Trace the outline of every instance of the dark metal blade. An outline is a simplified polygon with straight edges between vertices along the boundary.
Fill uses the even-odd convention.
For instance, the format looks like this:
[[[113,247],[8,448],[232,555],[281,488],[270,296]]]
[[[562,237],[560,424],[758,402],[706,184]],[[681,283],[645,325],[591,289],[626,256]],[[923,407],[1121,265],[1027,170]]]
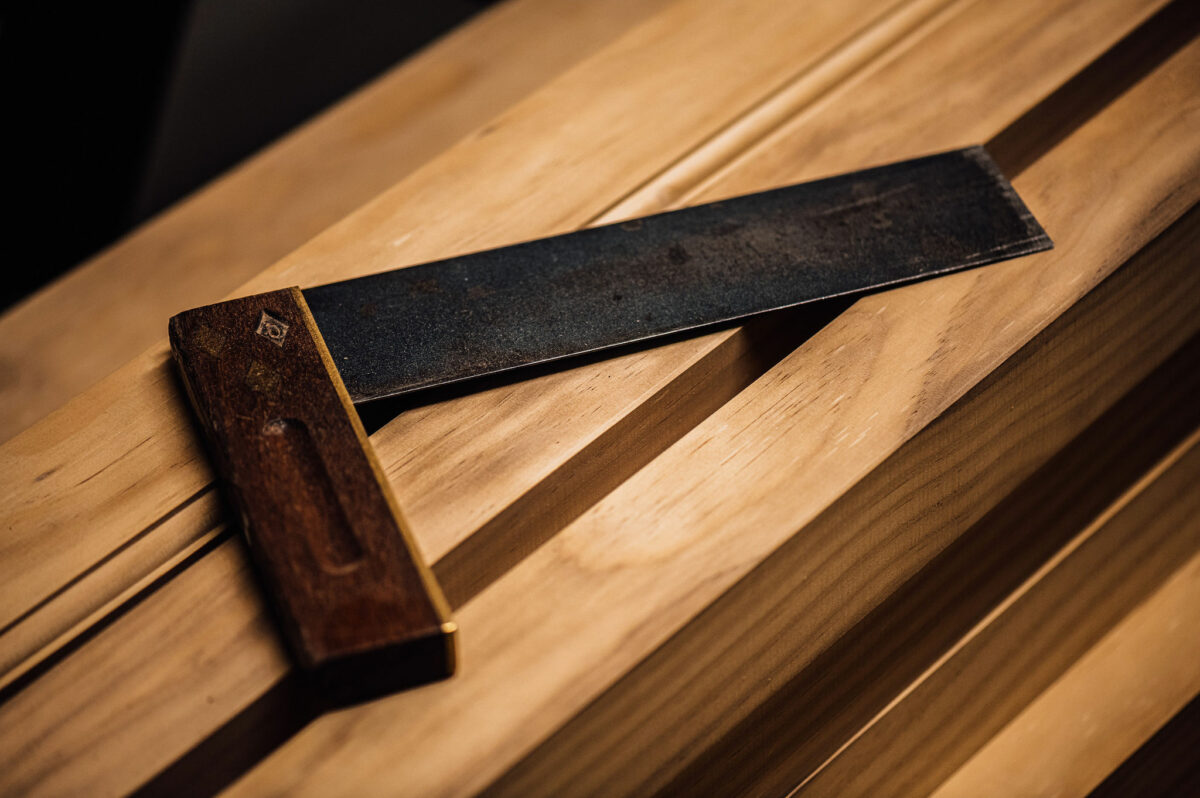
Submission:
[[[821,299],[872,290],[1048,249],[1052,243],[982,147],[973,147],[817,181],[309,289],[303,292],[353,401],[361,402],[721,323]]]

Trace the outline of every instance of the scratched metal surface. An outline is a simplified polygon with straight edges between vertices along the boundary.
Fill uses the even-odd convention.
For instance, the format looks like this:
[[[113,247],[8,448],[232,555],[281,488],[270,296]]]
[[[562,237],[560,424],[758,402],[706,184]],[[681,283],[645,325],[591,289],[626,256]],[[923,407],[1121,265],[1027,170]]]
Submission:
[[[313,288],[303,292],[354,402],[362,402],[694,329],[699,330],[771,310],[912,281],[1048,249],[1052,243],[982,147],[973,147],[640,219]]]

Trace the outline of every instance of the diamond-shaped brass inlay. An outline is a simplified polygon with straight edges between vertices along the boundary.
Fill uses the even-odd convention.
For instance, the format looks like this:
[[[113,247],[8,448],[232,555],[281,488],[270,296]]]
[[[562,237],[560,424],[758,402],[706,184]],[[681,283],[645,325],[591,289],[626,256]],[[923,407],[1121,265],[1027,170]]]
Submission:
[[[286,322],[276,317],[264,310],[261,315],[255,332],[278,346],[282,347],[290,325]]]

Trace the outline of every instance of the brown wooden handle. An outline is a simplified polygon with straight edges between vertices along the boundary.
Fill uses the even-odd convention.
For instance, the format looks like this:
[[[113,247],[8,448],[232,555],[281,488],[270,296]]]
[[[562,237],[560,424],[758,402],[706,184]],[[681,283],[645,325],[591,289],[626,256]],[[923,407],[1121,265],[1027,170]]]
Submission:
[[[298,663],[318,675],[325,689],[341,700],[355,700],[450,675],[455,667],[455,628],[442,592],[411,541],[360,422],[299,289],[293,288],[197,308],[170,319],[170,341],[188,392],[207,435],[218,470],[233,508],[238,512],[256,564],[277,609],[286,638]]]

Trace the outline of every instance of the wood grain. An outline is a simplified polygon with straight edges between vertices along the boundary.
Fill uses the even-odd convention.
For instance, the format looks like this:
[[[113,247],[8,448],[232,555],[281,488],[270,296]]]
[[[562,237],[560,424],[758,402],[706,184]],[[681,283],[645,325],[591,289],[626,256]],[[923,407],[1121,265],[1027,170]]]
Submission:
[[[498,548],[526,552],[755,377],[773,358],[756,357],[759,336],[738,333],[680,344],[409,414],[381,437],[398,434],[395,444],[376,438],[381,450],[395,449],[400,470],[391,474],[404,507],[417,526],[430,528],[421,541],[434,559],[482,527],[471,546],[493,555]],[[158,521],[205,490],[208,474],[190,447],[190,422],[178,411],[172,378],[162,365],[163,354],[152,351],[38,434],[5,449],[16,496],[8,517],[17,539],[6,538],[13,591],[50,620],[28,618],[4,658],[17,668],[34,653],[54,646],[127,593],[129,584],[145,583],[166,570],[211,530]],[[970,14],[946,28],[936,25],[928,31],[939,47],[909,49],[910,56],[840,96],[847,122],[867,108],[888,102],[890,80],[901,86],[925,56],[938,60],[947,42],[938,94],[945,97],[970,96],[976,74],[956,71],[957,43],[973,36],[979,47],[1007,48],[1004,60],[1020,77],[1037,70],[1049,87],[1149,12],[1116,4],[1086,4],[1094,38],[1068,59],[1059,43],[1017,35],[1025,31],[1011,15],[977,3]],[[934,131],[914,145],[926,150],[950,145],[958,135],[936,106],[903,107],[930,116],[921,130]],[[996,130],[1013,111],[977,96],[978,108],[953,118],[957,125],[990,114]],[[495,574],[455,569],[456,582],[477,586]],[[798,150],[792,160],[803,168],[821,164],[821,152]],[[1031,101],[1048,88],[1025,80],[1013,88]],[[108,423],[112,417],[142,417],[146,422],[137,431]],[[81,543],[73,531],[85,513],[93,533]],[[34,580],[53,601],[29,601],[40,592],[19,590]],[[468,489],[476,498],[470,502],[442,500]],[[128,443],[117,443],[121,433],[150,432]],[[1030,30],[1043,22],[1038,14],[1023,14]],[[171,554],[156,567],[148,551]],[[164,458],[181,458],[174,468],[161,469]],[[114,412],[97,417],[96,409],[108,404]],[[1019,44],[1029,39],[1039,46],[1027,52]],[[1012,29],[1012,37],[996,38],[996,31]],[[842,106],[833,104],[826,113],[837,117]],[[1030,71],[1026,62],[1042,63],[1046,68]],[[492,563],[493,557],[472,557],[473,562]],[[596,68],[620,68],[606,60]],[[175,534],[167,544],[154,537]]]
[[[533,90],[668,5],[670,0],[610,0],[582,3],[553,0],[509,0],[484,13],[143,226],[57,282],[0,316],[0,441],[7,440],[162,339],[165,320],[173,313],[218,299],[382,191]]]
[[[1144,353],[1095,352],[1096,335],[1129,340],[1120,327],[1142,311],[1132,310],[1171,282],[1143,282],[1150,273],[1179,274],[1200,231],[1193,225],[1187,237],[1165,233],[871,473],[771,556],[489,788],[490,795],[519,795],[545,786],[568,791],[575,780],[630,794],[784,794],[803,779],[1038,567],[1176,444],[1200,419],[1192,401],[1200,365],[1200,340],[1195,339],[1062,448],[1078,428],[1081,397],[1062,398],[1063,375],[1084,364],[1088,374],[1070,378],[1084,384],[1111,381],[1109,371],[1143,359]],[[879,559],[907,560],[890,547],[949,534],[957,538],[832,642],[817,631],[829,614],[826,583],[811,585],[812,562],[824,556],[812,543],[834,549],[848,539],[876,540]],[[736,647],[713,647],[734,628],[742,628]],[[1008,454],[997,463],[983,454],[1002,442]],[[700,708],[677,698],[694,693],[706,696]],[[664,749],[665,764],[644,752]],[[838,563],[844,555],[833,554],[822,561]]]
[[[114,407],[103,389],[75,404],[73,412],[66,411],[40,427],[41,435],[23,436],[9,446],[6,453],[18,460],[28,457],[37,462],[22,461],[14,471],[27,469],[26,474],[42,476],[32,497],[26,496],[16,506],[17,516],[36,520],[37,540],[45,540],[42,535],[53,536],[56,529],[73,540],[73,531],[85,514],[95,527],[107,526],[123,537],[130,528],[143,523],[143,531],[123,540],[113,537],[109,543],[121,543],[106,555],[103,540],[90,551],[85,547],[72,549],[70,558],[59,559],[58,564],[65,566],[63,575],[80,574],[67,583],[70,587],[91,583],[101,599],[92,604],[80,599],[75,605],[98,607],[90,614],[81,613],[75,625],[66,624],[68,613],[59,613],[51,630],[58,636],[31,634],[25,639],[51,640],[51,646],[60,645],[129,594],[129,585],[142,585],[168,569],[165,565],[147,573],[139,569],[152,558],[137,559],[123,572],[120,567],[122,554],[146,551],[149,547],[140,544],[156,542],[155,533],[166,529],[192,547],[197,539],[210,539],[217,534],[211,527],[179,529],[162,522],[161,518],[176,519],[184,515],[176,510],[184,504],[209,506],[211,495],[205,493],[207,474],[203,467],[193,467],[195,449],[188,446],[175,450],[174,457],[183,456],[183,461],[174,469],[163,469],[164,455],[192,436],[186,414],[170,410],[175,425],[165,444],[151,436],[138,441],[144,460],[129,463],[130,457],[121,457],[112,436],[128,429],[110,421],[118,418],[143,417],[151,424],[162,420],[162,406],[153,401],[139,411],[132,409],[147,398],[162,399],[168,404],[175,402],[176,390],[169,371],[162,367],[163,352],[153,350],[107,383],[108,391],[123,397]],[[623,434],[652,431],[651,441],[664,434],[654,427],[654,420],[670,418],[673,424],[667,431],[686,429],[681,423],[697,419],[723,399],[721,392],[712,390],[714,384],[727,386],[726,391],[735,390],[760,371],[754,364],[759,353],[752,347],[753,337],[740,336],[730,344],[717,347],[701,362],[687,361],[687,379],[673,381],[670,392],[654,386],[653,374],[642,389],[636,384],[637,371],[624,366],[618,370],[630,379],[623,386],[618,408],[638,407],[643,399],[655,412],[634,417],[629,424],[612,424],[611,420],[582,404],[580,417],[587,421],[590,429],[600,429],[603,433],[595,442],[600,445],[588,453],[594,458],[603,453],[602,464],[624,459],[620,447],[627,439]],[[598,62],[599,75],[586,74],[575,82],[588,87],[593,94],[611,76],[625,77],[625,56],[631,49],[657,47],[679,35],[692,63],[702,63],[707,50],[693,42],[697,35],[711,36],[710,28],[720,20],[708,15],[694,29],[677,25],[677,18],[666,19],[613,56]],[[138,767],[130,766],[122,777],[131,780],[152,771],[186,748],[171,748],[174,739],[151,731],[152,738],[162,746],[132,748],[145,755]],[[96,476],[84,484],[92,490],[97,480],[107,481],[104,490],[91,495],[81,494],[78,484],[94,474],[90,471],[60,474],[54,469],[79,461],[89,437],[106,461],[95,469]],[[193,735],[215,720],[219,724],[227,715],[220,715],[220,705],[203,703],[187,715]],[[253,660],[261,653],[268,654],[258,662],[273,661],[275,640],[268,638],[263,639],[263,651],[248,645],[240,650]],[[653,138],[645,147],[648,169],[652,172],[662,156],[662,142]],[[98,406],[109,405],[110,414],[79,437],[73,431],[77,425],[87,426]],[[125,618],[138,617],[144,608],[160,606],[153,596],[111,627],[126,629]],[[542,115],[542,124],[562,111],[553,103],[542,103],[533,107]],[[101,498],[106,495],[121,496],[124,508],[106,507]],[[55,557],[53,547],[49,547],[30,561],[40,564]],[[467,224],[470,217],[461,197],[454,204],[463,216],[456,224]],[[669,59],[682,58],[679,50],[661,47],[660,58]],[[145,714],[140,728],[148,730],[155,728],[157,715]],[[514,186],[514,195],[536,193],[527,182]],[[118,694],[102,690],[91,699],[99,704],[101,696],[110,696],[119,702]],[[211,575],[217,571],[207,570],[207,557],[192,568]],[[176,710],[174,702],[164,701],[161,705],[167,716]],[[544,453],[531,450],[522,456],[533,456],[537,468]],[[739,75],[740,85],[752,87],[752,76]],[[71,595],[70,590],[51,593],[55,601]],[[580,182],[575,188],[582,198],[590,187]],[[572,475],[587,478],[588,468],[577,468]],[[486,156],[489,150],[485,144],[470,144]],[[63,778],[81,775],[60,767]],[[578,148],[579,141],[571,138],[562,146]],[[565,408],[561,405],[553,409],[553,415],[562,417]],[[180,620],[179,628],[189,627],[190,618]],[[199,634],[197,641],[206,646],[209,638]],[[258,691],[272,682],[268,678],[259,683]],[[444,472],[451,471],[451,462],[441,463]],[[559,492],[570,484],[559,483],[554,490]],[[458,485],[447,485],[445,491],[458,491]],[[63,481],[55,485],[45,484],[56,477]],[[599,165],[604,165],[602,148],[597,158]],[[77,762],[85,768],[94,766],[94,762]],[[539,405],[539,412],[544,415],[549,408]],[[74,729],[59,729],[70,737]],[[115,593],[101,593],[105,588],[113,589],[115,584]],[[549,431],[549,440],[562,432]],[[611,375],[595,385],[613,381]],[[770,14],[762,14],[759,19],[769,21]],[[38,608],[61,606],[53,602]],[[157,445],[162,445],[158,452],[148,451]],[[186,696],[203,698],[202,692]],[[493,439],[488,444],[494,448],[499,444]],[[606,455],[605,450],[617,452],[615,456]],[[142,489],[148,490],[150,495],[140,495]],[[150,381],[138,376],[148,373]],[[503,477],[503,468],[494,472]],[[583,398],[596,391],[594,386]],[[106,517],[105,512],[110,509],[113,515]],[[171,565],[179,559],[167,559]],[[699,88],[707,91],[707,83]],[[178,551],[187,550],[181,544]]]
[[[6,705],[1,712],[21,710],[30,720],[26,735],[39,740],[39,756],[22,758],[23,767],[13,778],[41,780],[51,789],[68,789],[71,784],[134,785],[194,744],[196,740],[251,701],[285,671],[272,636],[257,622],[257,604],[246,578],[222,569],[237,563],[238,547],[229,544],[191,566],[185,573],[144,600]],[[687,359],[680,373],[689,376],[688,389],[675,393],[655,382],[621,396],[620,409],[627,415],[601,416],[597,406],[581,399],[577,409],[594,415],[601,433],[590,441],[565,440],[568,455],[556,460],[554,451],[543,462],[544,452],[515,453],[509,458],[503,447],[523,438],[512,432],[506,439],[499,434],[484,443],[506,456],[495,459],[491,468],[480,467],[479,511],[484,518],[498,518],[516,501],[486,488],[490,479],[506,479],[509,467],[531,461],[540,471],[531,484],[539,489],[538,502],[520,508],[522,518],[537,516],[558,505],[554,497],[577,486],[573,478],[600,463],[593,473],[607,474],[629,449],[629,440],[638,441],[635,457],[653,456],[692,424],[681,425],[648,444],[629,434],[648,429],[658,432],[648,421],[657,413],[672,419],[681,411],[690,413],[707,400],[708,374],[737,373],[736,379],[717,380],[724,385],[748,382],[755,374],[744,365],[756,352],[744,339],[735,339],[737,347],[723,343],[713,351],[722,352],[720,366],[711,357]],[[1030,102],[1089,60],[1097,52],[1144,16],[1149,6],[1135,8],[1118,4],[1070,5],[1076,13],[1095,13],[1080,49],[1064,51],[1062,43],[1040,41],[1041,50],[1022,50],[1017,42],[1009,42],[1015,71],[1036,71],[1035,79],[1008,87],[1007,91],[1026,92]],[[489,413],[488,422],[502,421],[511,430],[526,430],[517,421],[523,418],[535,424],[564,414],[562,403],[577,395],[580,384],[596,394],[618,375],[636,382],[640,374],[636,357],[613,363],[614,369],[596,378],[571,384],[562,374],[543,378],[542,387],[556,389],[545,409],[508,413],[517,404],[508,388],[499,388],[485,400],[465,397],[458,408],[477,402],[476,409]],[[821,114],[846,113],[846,125],[852,125],[860,101],[870,104],[886,102],[894,90],[881,74],[855,86],[855,91],[824,102]],[[954,123],[974,122],[992,106],[994,98],[977,97],[972,111],[959,117],[940,117],[938,107],[925,104],[909,112],[929,112],[928,122],[920,129],[933,131],[925,141],[937,142],[955,135]],[[1153,233],[1153,225],[1164,223],[1178,199],[1169,199],[1166,209],[1153,217],[1150,226],[1125,231],[1130,238],[1113,242],[1112,260],[1102,260],[1109,268]],[[953,61],[946,62],[940,73],[939,93],[970,92],[971,74],[955,71]],[[940,53],[941,35],[931,37],[925,48],[911,48],[911,62],[903,59],[886,72],[903,81],[905,65]],[[444,550],[457,551],[461,541],[470,539],[471,527],[467,525],[448,534],[429,527],[421,539],[440,539]],[[110,670],[120,648],[99,645],[101,640],[110,645],[117,641],[146,652],[147,661],[134,663],[122,658],[118,674]],[[155,681],[160,701],[130,701],[125,685],[139,689],[148,680]],[[86,706],[88,717],[103,725],[108,735],[88,735],[89,724],[60,722]],[[447,459],[437,453],[447,473],[480,465],[449,446],[454,456]],[[529,521],[534,540],[552,533],[563,519]],[[213,629],[257,628],[231,644],[224,634],[204,635],[206,623]],[[1108,217],[1110,223],[1134,220],[1145,205],[1134,190],[1128,216]],[[1097,411],[1111,395],[1084,397],[1083,415]],[[65,695],[45,712],[30,712],[39,705],[37,695]],[[128,771],[116,775],[102,765],[111,756],[121,757]],[[991,368],[978,362],[960,378],[965,385]],[[1149,341],[1153,357],[1161,357],[1171,343],[1169,339]],[[1009,338],[993,351],[986,347],[991,364],[1004,358],[1004,346],[1015,346]],[[418,468],[425,449],[403,452],[410,468]],[[554,444],[573,429],[566,425],[550,428],[548,436]],[[189,611],[199,603],[212,604],[213,617]],[[532,488],[519,484],[506,495],[523,498]],[[985,47],[990,30],[981,23],[978,46]],[[460,174],[470,175],[470,159],[458,161]],[[427,419],[439,417],[437,407],[421,409]],[[1025,59],[1041,60],[1041,69],[1028,70]],[[807,162],[802,148],[794,152],[801,169]],[[479,145],[479,163],[487,166],[486,147]],[[633,418],[639,423],[622,426],[612,420]],[[974,4],[972,13],[982,13],[987,4]],[[196,673],[195,662],[206,663],[204,673]],[[873,87],[864,100],[854,99],[868,87]],[[653,413],[628,412],[649,405]],[[961,32],[969,32],[973,26],[961,20]],[[465,482],[443,490],[461,492]],[[891,139],[886,130],[877,131],[881,139]],[[995,123],[1002,126],[1006,121],[997,112]],[[146,623],[159,635],[146,635]],[[78,751],[91,751],[91,757],[77,756]],[[527,540],[522,529],[515,543]],[[1028,12],[1023,15],[1036,23],[1036,15]],[[1162,175],[1148,175],[1148,184]],[[615,62],[603,62],[615,72]],[[470,215],[464,213],[463,224],[469,223]],[[934,24],[926,32],[942,29]],[[819,146],[812,160],[818,162]],[[1045,13],[1061,13],[1063,7]],[[179,674],[174,681],[166,674]],[[668,386],[678,385],[678,376]],[[550,489],[540,488],[549,481]]]
[[[1194,597],[1199,574],[1194,565],[1200,558],[1200,492],[1193,490],[1200,472],[1200,435],[1194,435],[1095,523],[1082,532],[948,652],[830,760],[800,785],[797,795],[910,795],[929,792],[1057,679],[1074,679],[1068,670],[1077,659],[1085,670],[1088,649],[1111,646],[1101,639],[1126,616],[1159,589]],[[1200,687],[1195,664],[1168,680],[1163,689],[1175,691],[1176,702],[1160,720],[1165,720]],[[1183,644],[1187,631],[1158,637],[1169,664],[1172,636]],[[1184,562],[1181,587],[1172,587],[1172,575]],[[1076,774],[1097,784],[1106,771]],[[1130,744],[1120,736],[1108,741],[1118,750]],[[1076,695],[1076,712],[1090,704]],[[1111,751],[1094,765],[1114,761]],[[1136,658],[1122,663],[1136,673]],[[1173,620],[1169,615],[1159,622],[1159,628]],[[1173,619],[1186,625],[1190,616]]]
[[[279,264],[262,283],[303,276],[303,284],[448,253],[447,247],[470,248],[561,230],[570,223],[526,212],[531,201],[558,214],[575,205],[574,224],[584,223],[642,174],[651,175],[709,130],[738,115],[759,93],[820,58],[861,24],[867,4],[826,3],[781,17],[763,0],[747,0],[740,17],[747,27],[732,39],[725,35],[725,15],[733,12],[697,2],[674,6],[517,107],[484,134],[469,139],[344,223]],[[12,488],[0,561],[0,625],[24,618],[121,547],[160,531],[159,520],[203,490],[210,479],[161,349],[156,347],[44,422],[3,447],[0,474]],[[502,509],[648,397],[659,395],[688,364],[734,379],[723,395],[746,384],[738,369],[725,369],[719,355],[738,348],[686,342],[668,354],[666,374],[640,365],[649,355],[586,373],[586,385],[565,384],[556,401],[530,408],[546,423],[527,425],[529,449],[500,451],[494,436],[481,441],[492,447],[493,483],[481,486],[472,507]],[[89,583],[103,591],[79,606],[101,607],[146,573],[137,570],[118,585]],[[681,100],[659,110],[663,124],[629,116],[620,109],[643,106],[664,95]],[[561,130],[546,146],[531,149],[526,144],[538,131]],[[464,195],[466,176],[484,171],[492,178]],[[697,64],[724,79],[696,84]],[[628,83],[631,58],[646,67],[637,83]],[[45,645],[67,630],[59,626],[35,636]],[[556,123],[569,107],[576,120],[566,129]],[[430,218],[430,207],[453,207],[456,213]],[[652,406],[664,409],[681,398],[674,392]],[[631,127],[627,137],[611,126],[614,118]],[[91,532],[83,540],[75,533],[85,518]],[[557,171],[579,162],[568,181]],[[177,551],[202,533],[190,529]],[[5,656],[6,661],[23,661],[31,651]],[[440,474],[453,473],[452,462],[440,461]],[[114,423],[122,418],[139,418],[139,426]],[[747,59],[767,45],[770,57]],[[626,376],[618,387],[613,374]]]
[[[451,538],[437,543],[431,554],[436,556],[490,520],[511,527],[513,513],[505,511],[537,485],[543,493],[565,494],[577,488],[598,456],[615,449],[601,445],[609,438],[613,418],[630,418],[630,408],[645,409],[629,426],[644,430],[663,422],[658,434],[644,439],[649,457],[688,424],[671,424],[672,417],[688,421],[720,403],[700,404],[696,414],[681,414],[677,411],[683,396],[692,404],[698,396],[726,397],[746,383],[745,369],[729,368],[729,352],[747,349],[743,341],[718,340],[697,345],[702,356],[695,355],[696,349],[684,345],[656,356],[650,355],[583,372],[575,372],[555,385],[499,393],[479,402],[466,402],[450,411],[444,422],[434,422],[445,411],[437,410],[424,413],[410,427],[416,437],[400,445],[424,451],[430,440],[459,447],[452,458],[442,457],[442,450],[416,461],[405,453],[404,462],[413,466],[406,476],[425,475],[411,498],[429,508],[460,508],[467,518],[436,518],[437,528],[451,530]],[[1077,61],[1060,58],[1062,44],[1034,39],[1040,49],[1010,51],[1007,63],[1018,65],[1054,57],[1054,69],[1038,70],[1043,82],[1023,80],[1018,86],[1024,97],[1035,97],[1095,51],[1079,52]],[[990,36],[974,35],[982,48],[994,40],[996,47],[1017,47],[1026,28],[1015,26],[1011,13],[993,18],[990,10],[985,20],[973,16],[938,35],[939,42],[954,41],[951,37],[969,34],[974,20],[977,30],[988,29]],[[1086,28],[1097,33],[1090,47],[1102,47],[1145,14],[1144,9],[1133,16],[1124,5],[1089,4],[1086,11],[1097,15]],[[926,137],[882,155],[898,157],[917,151],[940,148],[965,141],[936,120],[941,109],[936,106],[921,108],[933,118],[920,129],[931,132]],[[862,108],[888,102],[887,82],[873,81],[867,94],[849,92],[839,100],[852,104],[843,117],[852,121]],[[943,71],[943,96],[970,95],[971,79],[952,68],[959,53],[948,51]],[[699,367],[730,378],[721,390],[694,391],[694,380],[678,381],[678,374]],[[471,502],[446,502],[439,499],[439,484],[452,492],[464,484],[476,485],[475,493],[493,497]],[[110,491],[128,490],[128,480],[144,478],[140,471],[122,469],[105,473]],[[527,451],[512,451],[512,436],[495,434],[514,428],[546,430],[545,436],[522,436],[528,443]],[[149,501],[143,496],[138,506],[147,508],[145,524],[152,523],[153,514],[164,512],[179,493],[164,495],[165,501]],[[44,532],[63,525],[53,507],[39,502]],[[798,156],[794,162],[819,171],[822,163],[819,151]],[[42,538],[47,543],[38,562],[54,567],[53,535]],[[535,513],[519,512],[520,518],[545,517],[546,501],[526,502]],[[140,370],[132,369],[116,380],[116,384],[138,384]],[[1030,30],[1041,24],[1040,16],[1024,14]],[[995,39],[995,31],[1013,30],[1012,38]],[[489,424],[467,424],[487,412]],[[64,573],[78,573],[72,561],[61,567]],[[629,399],[638,396],[661,398],[653,403]],[[621,458],[609,458],[601,464],[613,468]],[[918,50],[903,67],[916,67]],[[1005,108],[995,109],[995,120],[1005,119]],[[83,419],[72,417],[63,421],[77,427]],[[961,118],[975,122],[980,112],[976,111]],[[163,486],[143,483],[137,485],[158,491]],[[152,394],[160,390],[157,386],[141,385]],[[188,485],[186,495],[199,488],[195,482]],[[664,383],[674,388],[664,396]],[[613,387],[614,376],[620,376],[620,385]],[[1020,66],[1021,79],[1030,70]],[[498,403],[498,408],[488,411],[481,409]],[[85,441],[76,439],[73,443],[87,447]],[[475,451],[461,447],[474,443]],[[97,549],[103,551],[106,545],[98,542]],[[459,429],[453,440],[445,439]],[[655,370],[666,370],[666,378]]]
[[[291,664],[250,569],[248,553],[236,540],[201,558],[170,582],[171,589],[155,591],[112,622],[81,649],[0,706],[0,734],[6,766],[0,774],[0,794],[69,795],[83,792],[100,795],[127,795],[203,739],[207,733],[251,703],[286,672]],[[45,688],[67,689],[72,694],[51,699]],[[230,652],[244,652],[244,656],[229,657]]]
[[[1190,46],[1062,143],[1015,182],[1059,243],[1053,254],[892,291],[860,302],[460,610],[464,669],[457,680],[318,719],[236,785],[233,794],[319,793],[334,786],[356,792],[376,792],[401,782],[416,794],[459,794],[479,790],[569,719],[832,502],[1112,271],[1134,246],[1159,232],[1193,203],[1200,153],[1187,120],[1195,111],[1200,45]],[[825,588],[826,612],[814,634],[834,636],[944,543],[917,537],[895,552],[864,545],[861,568],[837,569],[819,555],[810,560],[812,586]],[[369,749],[352,743],[371,738]]]
[[[282,673],[281,667],[276,667],[272,670],[271,662],[277,662],[275,643],[270,636],[266,636],[259,644],[251,644],[243,641],[240,647],[228,650],[227,654],[232,655],[235,659],[246,658],[244,665],[237,665],[230,661],[230,674],[245,665],[250,666],[246,672],[266,674],[249,692],[238,692],[246,686],[245,679],[233,678],[232,682],[241,686],[238,690],[229,689],[241,696],[241,701],[248,702],[246,695],[256,695],[270,684],[272,679]],[[197,706],[192,706],[185,712],[178,703],[171,701],[162,701],[164,714],[143,713],[140,717],[143,721],[138,724],[131,718],[127,720],[134,723],[130,728],[130,733],[136,736],[138,727],[150,732],[158,742],[163,736],[158,720],[172,716],[181,723],[183,728],[176,728],[176,731],[184,731],[184,728],[191,728],[193,734],[198,731],[202,735],[206,724],[220,721],[223,717],[218,710],[220,706],[216,707],[202,702]],[[139,648],[149,653],[155,646],[155,642],[138,637],[137,624],[133,622],[146,617],[146,613],[160,611],[163,606],[175,606],[168,595],[161,598],[156,594],[122,618],[108,631],[115,636],[120,631],[137,637]],[[162,740],[162,746],[135,745],[131,747],[139,751],[139,756],[145,755],[137,768],[130,767],[130,778],[136,778],[137,773],[146,773],[145,769],[140,770],[138,768],[150,768],[161,767],[162,763],[170,760],[161,758],[172,756],[169,752],[185,750],[189,744],[182,733],[177,737]],[[49,686],[57,683],[60,689],[67,684],[78,683],[78,679],[91,670],[83,664],[85,659],[77,656],[52,671],[54,678],[43,677],[46,681],[37,684]],[[109,706],[108,713],[115,713],[118,708],[126,705],[121,700],[121,691],[103,688],[92,682],[85,690],[95,689],[88,701],[95,707],[97,713],[104,713],[103,706]],[[59,759],[55,762],[62,779],[70,779],[72,774],[78,776],[82,767],[86,773],[86,762],[71,762],[71,769],[63,766]],[[208,565],[208,557],[192,567],[190,573],[198,571],[200,575],[212,578],[226,578]],[[62,746],[61,750],[72,750],[72,746],[82,743],[82,739],[77,738],[75,743],[70,742],[74,735],[74,728],[62,728],[57,732],[63,735],[59,740]],[[175,618],[175,629],[193,629],[195,624],[205,619],[188,616]],[[179,646],[185,646],[185,640],[192,640],[193,636],[166,637],[163,642],[169,640],[172,645],[174,654],[180,654]],[[182,704],[186,704],[193,698],[202,698],[206,694],[202,689],[179,696]],[[150,656],[149,661],[130,672],[130,678],[139,678],[138,673],[141,666],[153,671],[155,659]],[[205,649],[211,637],[198,633],[194,638]],[[971,76],[960,76],[948,81],[952,87],[968,80]],[[257,606],[250,596],[241,596],[241,606]],[[220,686],[224,680],[211,673],[205,673],[206,678],[213,677],[212,684]],[[131,750],[127,743],[121,748],[121,739],[115,739],[114,743],[119,747],[113,750]],[[43,738],[43,747],[48,750],[55,748],[48,740]],[[190,585],[200,583],[199,576],[196,580],[189,580]],[[175,659],[183,666],[186,658]],[[204,593],[203,589],[198,588],[197,598]],[[221,607],[215,607],[213,612],[220,614]],[[1036,58],[1037,53],[1031,53],[1027,58]],[[179,599],[182,606],[188,606],[185,600]],[[59,682],[59,673],[67,682]],[[905,76],[901,71],[898,75],[898,80]],[[54,762],[54,757],[41,763]],[[79,670],[68,666],[78,664]],[[217,590],[216,595],[222,595],[221,590]],[[456,466],[461,468],[461,463],[455,462]],[[212,656],[210,648],[206,656]],[[30,766],[39,767],[35,762]],[[241,586],[248,590],[251,586]],[[234,612],[244,612],[244,610],[234,610]],[[174,588],[174,582],[168,586]],[[87,702],[81,706],[90,706]],[[547,379],[553,379],[559,376],[555,376]],[[155,762],[161,763],[155,767]],[[71,677],[72,672],[77,676]]]
[[[1029,795],[1086,796],[1200,691],[1200,645],[1195,634],[1200,622],[1200,555],[1192,555],[1169,577],[970,758],[932,794],[941,798],[954,796]],[[1157,532],[1166,523],[1176,524],[1173,536],[1185,535],[1198,524],[1194,485],[1200,474],[1194,436],[1188,452],[1151,477],[1160,482],[1177,479],[1180,474],[1190,480],[1175,496],[1164,484],[1147,484],[1108,520],[1105,528],[1135,523]],[[1136,577],[1137,566],[1132,563],[1125,580]],[[1075,576],[1080,586],[1091,582],[1090,576]],[[1128,563],[1131,558],[1123,551],[1117,559]]]

